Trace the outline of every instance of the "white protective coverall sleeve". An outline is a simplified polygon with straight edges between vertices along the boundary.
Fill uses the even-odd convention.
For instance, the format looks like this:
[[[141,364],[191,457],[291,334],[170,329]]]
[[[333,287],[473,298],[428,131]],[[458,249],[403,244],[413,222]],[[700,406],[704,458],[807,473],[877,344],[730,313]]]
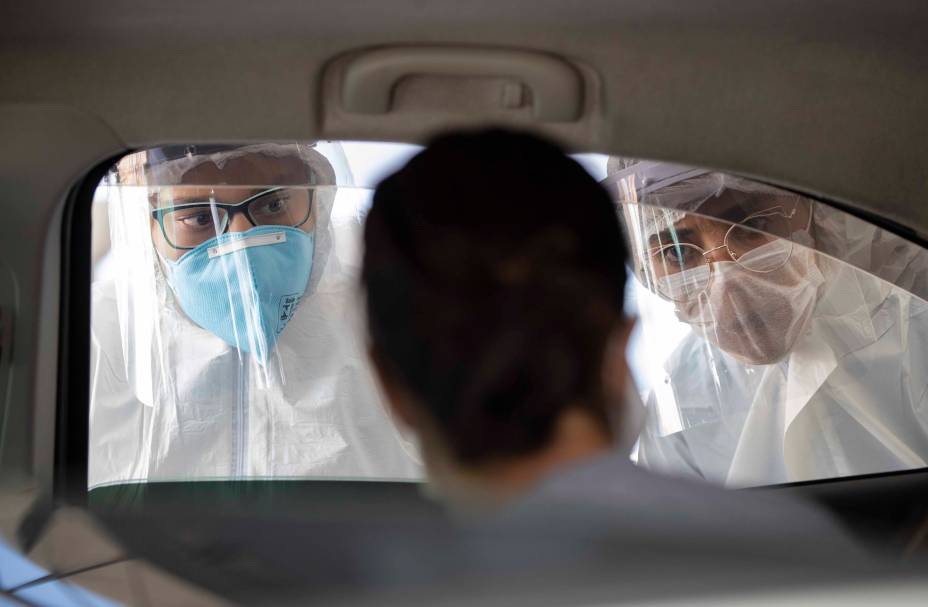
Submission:
[[[422,472],[414,446],[402,436],[386,410],[368,364],[357,281],[362,226],[370,191],[352,188],[351,176],[338,143],[268,144],[201,151],[193,147],[185,154],[156,163],[144,152],[128,157],[101,187],[108,209],[111,245],[109,278],[93,285],[89,487],[125,482],[215,479],[418,479]],[[159,229],[156,208],[169,209],[162,221],[174,221],[173,209],[189,210],[189,200],[180,203],[179,193],[203,190],[209,191],[206,216],[212,215],[216,234],[223,231],[216,216],[225,212],[217,202],[268,198],[270,202],[248,203],[249,231],[236,234],[228,222],[226,232],[192,249],[173,251],[160,236],[181,240],[174,227]],[[311,201],[311,218],[300,225],[260,225],[260,217],[294,201],[277,196],[284,185],[293,197]],[[306,166],[303,180],[278,179],[281,162]],[[264,286],[284,285],[284,296],[268,304]],[[220,286],[205,297],[196,290],[211,280]],[[235,175],[238,167],[250,175]]]
[[[635,273],[641,286],[642,337],[651,351],[653,385],[647,387],[648,417],[639,442],[638,460],[643,466],[732,486],[770,484],[926,467],[928,460],[928,256],[923,249],[884,230],[816,201],[745,179],[668,163],[612,159],[607,184],[620,204]],[[758,239],[777,253],[788,250],[782,265],[765,272],[747,271],[726,234],[739,220],[730,213],[732,199],[746,207],[808,207],[810,224],[786,232],[770,232]],[[666,268],[668,257],[679,263],[692,251],[693,269]],[[662,349],[670,325],[680,326],[683,337]],[[695,248],[679,244],[700,239]]]

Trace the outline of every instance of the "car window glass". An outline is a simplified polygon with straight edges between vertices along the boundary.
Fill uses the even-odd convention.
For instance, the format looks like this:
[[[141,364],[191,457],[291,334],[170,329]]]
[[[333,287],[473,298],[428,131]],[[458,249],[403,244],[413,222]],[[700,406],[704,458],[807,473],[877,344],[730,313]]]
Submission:
[[[99,186],[94,203],[89,486],[155,480],[298,478],[420,480],[423,474],[415,444],[391,418],[368,366],[357,283],[362,223],[376,183],[415,154],[418,146],[356,142],[235,146],[176,146],[144,151],[122,159]],[[640,319],[629,346],[629,365],[644,402],[645,420],[633,457],[642,466],[730,486],[772,484],[924,467],[928,454],[928,400],[926,396],[926,254],[923,249],[871,224],[805,197],[742,178],[664,163],[629,161],[590,154],[576,158],[609,189],[626,232],[630,255],[629,310]]]
[[[89,487],[149,481],[272,479],[420,480],[423,473],[416,446],[390,416],[368,363],[358,281],[363,223],[375,185],[422,149],[411,144],[336,142],[159,147],[130,154],[116,163],[96,191],[92,209],[92,306]],[[577,157],[599,179],[605,175],[606,157],[590,155]]]

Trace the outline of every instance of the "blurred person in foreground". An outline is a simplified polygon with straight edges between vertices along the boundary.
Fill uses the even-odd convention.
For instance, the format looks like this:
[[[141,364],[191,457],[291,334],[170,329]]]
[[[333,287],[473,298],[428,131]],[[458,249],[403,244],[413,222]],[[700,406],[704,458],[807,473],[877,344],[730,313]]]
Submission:
[[[846,549],[850,545],[828,517],[811,506],[779,496],[731,493],[693,482],[672,480],[634,467],[628,456],[631,399],[624,350],[633,321],[623,314],[626,253],[615,208],[605,190],[557,146],[530,135],[494,130],[442,136],[378,187],[366,224],[362,279],[366,292],[371,354],[394,414],[418,437],[433,491],[455,509],[497,520],[540,521],[558,517],[595,534],[618,529],[621,537],[728,540],[792,553],[801,541],[815,543],[804,555]],[[565,528],[552,524],[545,534]]]

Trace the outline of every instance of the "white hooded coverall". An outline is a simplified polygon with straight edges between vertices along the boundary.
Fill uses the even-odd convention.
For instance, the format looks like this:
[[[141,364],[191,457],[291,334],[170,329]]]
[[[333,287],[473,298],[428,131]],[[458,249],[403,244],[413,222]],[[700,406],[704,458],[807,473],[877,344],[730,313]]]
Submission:
[[[179,306],[152,241],[149,199],[155,190],[179,184],[188,170],[208,161],[221,169],[230,156],[228,152],[176,161],[156,177],[105,185],[111,236],[111,277],[93,285],[92,307],[91,398],[89,487],[139,481],[262,479],[418,479],[422,473],[414,448],[399,433],[383,405],[367,360],[357,280],[366,191],[353,190],[339,145],[321,142],[317,144],[270,144],[242,148],[233,154],[302,157],[321,178],[311,186],[316,188],[313,266],[306,291],[267,362],[235,348],[192,321]]]

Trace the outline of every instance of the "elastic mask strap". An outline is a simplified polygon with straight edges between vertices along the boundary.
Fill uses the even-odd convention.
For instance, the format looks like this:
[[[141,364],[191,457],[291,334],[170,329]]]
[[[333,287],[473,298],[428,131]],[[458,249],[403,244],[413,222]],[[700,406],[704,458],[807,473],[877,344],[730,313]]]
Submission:
[[[208,257],[211,259],[249,248],[283,243],[287,241],[286,233],[282,231],[276,232],[251,235],[216,245],[207,249]]]

